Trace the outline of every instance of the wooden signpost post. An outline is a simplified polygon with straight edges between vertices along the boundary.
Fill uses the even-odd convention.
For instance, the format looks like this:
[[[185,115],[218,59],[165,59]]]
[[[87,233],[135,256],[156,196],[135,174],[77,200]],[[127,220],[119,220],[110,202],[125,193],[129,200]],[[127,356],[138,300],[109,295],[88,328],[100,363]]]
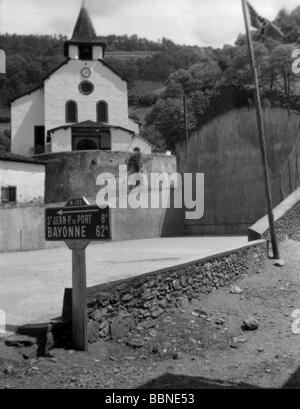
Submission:
[[[86,272],[86,259],[85,250],[91,241],[104,241],[111,240],[110,217],[110,208],[102,208],[90,205],[86,198],[82,197],[67,200],[65,207],[45,209],[45,233],[47,241],[64,241],[72,252],[72,326],[74,346],[79,350],[84,351],[88,351],[87,322]]]

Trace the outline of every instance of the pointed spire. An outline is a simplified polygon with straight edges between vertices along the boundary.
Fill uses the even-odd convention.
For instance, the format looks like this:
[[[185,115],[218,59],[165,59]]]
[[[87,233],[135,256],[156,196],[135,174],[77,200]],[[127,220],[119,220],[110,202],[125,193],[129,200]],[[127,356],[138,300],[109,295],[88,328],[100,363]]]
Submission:
[[[73,41],[86,42],[96,41],[97,40],[97,36],[93,26],[93,24],[90,17],[88,12],[85,6],[85,0],[84,2],[83,0],[81,9],[75,26],[71,40]]]

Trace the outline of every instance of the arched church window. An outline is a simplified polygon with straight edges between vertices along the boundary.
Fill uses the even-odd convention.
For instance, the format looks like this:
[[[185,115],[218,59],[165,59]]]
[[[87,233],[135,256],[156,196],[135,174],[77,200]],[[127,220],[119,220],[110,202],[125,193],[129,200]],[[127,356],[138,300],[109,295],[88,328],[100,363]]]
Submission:
[[[66,104],[66,123],[77,123],[78,121],[78,114],[77,103],[74,101],[68,101]]]
[[[99,101],[97,104],[97,121],[100,122],[108,122],[108,104],[104,101]]]

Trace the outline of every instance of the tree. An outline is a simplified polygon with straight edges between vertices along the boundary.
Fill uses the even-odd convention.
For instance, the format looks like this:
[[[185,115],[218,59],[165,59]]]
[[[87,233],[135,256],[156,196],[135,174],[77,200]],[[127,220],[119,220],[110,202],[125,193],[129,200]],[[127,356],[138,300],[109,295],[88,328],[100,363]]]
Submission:
[[[11,142],[10,137],[10,132],[9,130],[5,130],[1,131],[0,129],[0,151],[4,151],[9,152],[10,150],[10,146]]]
[[[165,99],[160,98],[152,109],[151,113],[147,115],[146,121],[146,125],[153,125],[160,133],[164,137],[166,146],[169,149],[174,150],[176,143],[184,138],[185,138],[184,115],[183,103],[182,99],[173,99],[169,98]],[[195,128],[195,122],[193,112],[189,110],[189,115],[188,122],[190,131]]]
[[[168,149],[167,146],[165,139],[154,125],[144,125],[140,130],[140,135],[154,145],[154,153],[155,151],[162,152],[160,151],[165,151]]]
[[[296,43],[300,35],[300,5],[293,10],[289,13],[284,9],[280,10],[275,20],[275,24],[279,26],[282,30],[286,36],[285,42],[290,43]]]
[[[295,49],[293,44],[283,44],[278,46],[272,51],[271,65],[278,87],[284,91],[285,96],[290,96],[292,92],[292,84],[295,78],[292,72],[292,51]]]

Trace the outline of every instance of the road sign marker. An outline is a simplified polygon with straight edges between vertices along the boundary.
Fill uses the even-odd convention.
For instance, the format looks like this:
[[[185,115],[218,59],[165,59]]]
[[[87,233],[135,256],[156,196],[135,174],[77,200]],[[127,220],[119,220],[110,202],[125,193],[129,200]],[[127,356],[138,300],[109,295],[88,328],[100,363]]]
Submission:
[[[45,235],[47,241],[64,241],[72,252],[72,326],[74,347],[82,351],[88,351],[87,318],[86,276],[86,249],[91,241],[104,241],[111,240],[110,209],[90,205],[85,197],[79,198],[72,198],[68,200],[65,207],[55,208],[48,208],[45,212]]]

